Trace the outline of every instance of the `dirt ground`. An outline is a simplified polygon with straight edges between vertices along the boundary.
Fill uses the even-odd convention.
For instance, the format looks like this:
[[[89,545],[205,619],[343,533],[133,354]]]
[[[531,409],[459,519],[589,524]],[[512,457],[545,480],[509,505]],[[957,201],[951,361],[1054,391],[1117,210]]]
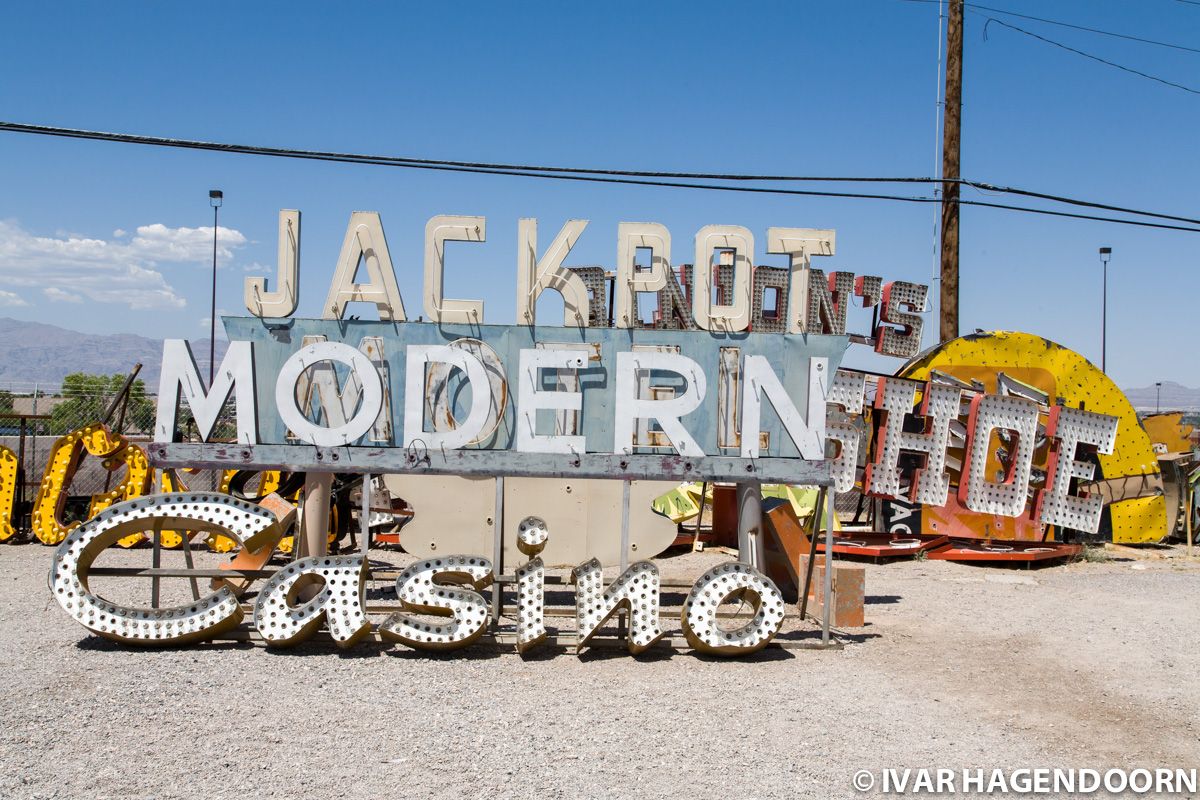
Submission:
[[[1200,563],[1173,547],[1036,570],[984,568],[930,561],[867,566],[867,627],[848,631],[844,650],[768,650],[751,659],[727,661],[670,651],[632,657],[619,650],[543,650],[524,660],[509,649],[478,645],[455,654],[433,655],[369,643],[344,652],[316,644],[281,653],[241,642],[142,652],[92,637],[57,606],[45,588],[51,549],[26,545],[0,547],[0,670],[0,798],[485,797],[857,797],[850,780],[857,770],[885,768],[1200,767]],[[659,559],[665,577],[693,578],[724,555],[688,553]],[[145,550],[109,561],[149,564]],[[401,563],[399,554],[372,550],[372,558]]]

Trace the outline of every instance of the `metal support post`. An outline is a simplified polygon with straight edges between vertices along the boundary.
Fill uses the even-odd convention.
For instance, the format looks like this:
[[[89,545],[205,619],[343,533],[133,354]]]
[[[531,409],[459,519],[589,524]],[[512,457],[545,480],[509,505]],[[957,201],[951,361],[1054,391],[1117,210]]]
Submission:
[[[162,521],[157,521],[152,528],[152,568],[157,571],[161,566],[161,555]],[[151,607],[156,609],[160,607],[160,578],[156,574],[152,579],[151,594]]]
[[[630,481],[624,480],[622,486],[621,530],[620,570],[622,574],[628,568],[629,562],[630,530],[629,525],[630,503]]]
[[[329,510],[334,473],[324,472],[307,472],[305,478],[303,508],[302,536],[297,537],[297,545],[295,549],[297,558],[309,556],[325,556],[328,551]]]
[[[372,476],[366,473],[363,477],[361,492],[361,516],[360,523],[361,553],[365,558],[368,554],[370,542],[371,482]]]
[[[801,621],[806,620],[808,599],[812,585],[812,579],[816,556],[818,537],[820,533],[820,510],[824,504],[824,499],[828,489],[822,485],[818,490],[813,514],[808,527],[809,543],[809,550],[805,576],[799,599]]]
[[[700,540],[703,514],[705,509],[705,503],[708,485],[707,480],[701,484],[701,491],[699,505],[699,510],[696,517],[695,529],[692,547],[693,552],[697,552],[703,550],[703,544]]]
[[[495,506],[493,520],[493,574],[497,577],[503,574],[503,542],[504,520],[504,477],[500,476],[495,478]],[[502,611],[502,584],[498,581],[494,581],[492,587],[492,624],[498,627]]]
[[[736,484],[736,497],[738,513],[738,540],[739,560],[761,570],[763,559],[761,483],[755,481],[747,481]]]
[[[26,425],[26,420],[23,416],[19,421],[19,444],[17,458],[17,469],[15,513],[14,528],[23,529],[23,519],[25,503],[25,493],[26,473],[25,469]],[[32,508],[30,514],[30,526],[32,529]],[[34,403],[36,407],[36,393]],[[34,425],[36,431],[36,421]]]
[[[822,620],[822,645],[828,645],[830,641],[830,633],[831,611],[833,603],[833,573],[834,569],[833,536],[836,492],[828,489],[825,496],[826,515],[825,526],[824,583],[823,589],[824,597]],[[814,513],[819,514],[819,509],[814,509]]]
[[[629,564],[630,530],[629,526],[630,504],[630,492],[631,484],[629,480],[623,480],[622,485],[621,533],[620,572],[623,575]],[[618,637],[624,639],[627,635],[627,614],[623,612],[618,615]]]
[[[1197,488],[1194,487],[1189,494],[1189,502],[1185,503],[1187,544],[1186,553],[1188,559],[1191,559],[1193,555],[1193,541],[1194,537],[1193,524],[1193,516],[1195,512]],[[1188,480],[1185,476],[1184,481]]]

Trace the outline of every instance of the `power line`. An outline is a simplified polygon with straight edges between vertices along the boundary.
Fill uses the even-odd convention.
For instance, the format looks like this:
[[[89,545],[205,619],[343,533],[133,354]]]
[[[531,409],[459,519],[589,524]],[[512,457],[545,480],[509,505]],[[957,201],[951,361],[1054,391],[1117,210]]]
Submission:
[[[961,179],[961,183],[981,191],[985,191],[1012,194],[1101,210],[1105,210],[1196,224],[1200,224],[1200,220],[1187,217],[1150,212],[1144,212],[1124,207],[1096,202],[1063,197],[1051,194],[1011,187],[1001,186],[965,179]]]
[[[1148,211],[962,179],[945,179],[929,177],[897,177],[761,175],[723,173],[663,172],[459,161],[293,149],[124,134],[0,121],[0,130],[23,133],[146,145],[340,162],[486,174],[546,173],[550,175],[597,175],[642,178],[703,179],[742,182],[830,182],[919,183],[938,185],[946,182],[966,184],[982,190],[1017,194],[1060,203],[1200,225],[1200,219]],[[869,195],[868,199],[907,199],[902,196],[886,195]],[[848,193],[809,192],[815,196],[842,196]]]
[[[482,170],[518,170],[531,172],[588,174],[656,178],[745,181],[846,182],[900,183],[931,183],[941,179],[929,177],[796,176],[780,175],[650,171],[546,166],[538,165],[462,161],[310,150],[224,143],[106,132],[9,122],[0,122],[0,130],[16,132],[147,145],[210,150],[248,154],[413,167],[458,167],[463,171]]]
[[[946,182],[966,184],[982,191],[1017,194],[1060,203],[1200,225],[1200,219],[1148,211],[1005,186],[967,180],[918,177],[860,177],[769,175],[746,175],[723,173],[663,172],[503,164],[497,163],[456,161],[276,148],[104,132],[6,122],[0,122],[0,129],[15,132],[157,146],[199,149],[257,155],[489,174],[559,173],[564,174],[712,179],[746,182],[830,182],[925,183],[937,186]],[[909,199],[902,196],[884,195],[868,195],[868,199]],[[811,193],[816,196],[843,196],[847,193]]]
[[[976,4],[966,3],[968,8],[991,12],[1068,28],[1151,45],[1200,54],[1200,49],[1152,39],[1126,34],[1040,17],[1015,12]]]
[[[1150,80],[1194,94],[1200,94],[1199,90],[1158,77],[1105,59],[1031,32],[1011,24],[995,18],[987,17],[988,22],[984,26],[985,37],[988,24],[995,23],[1046,43],[1098,62]]]
[[[0,121],[0,131],[228,153],[414,169],[584,182],[761,194],[861,199],[916,203],[941,203],[937,197],[684,182],[653,177],[694,176],[701,179],[706,173],[664,173],[558,167],[508,165],[327,152],[165,138],[33,125]],[[1035,214],[1106,222],[1144,227],[1200,233],[1200,228],[971,200],[959,200],[960,204]],[[960,179],[961,184],[991,191],[1016,193],[1040,199],[1200,225],[1200,220],[1136,210]],[[743,182],[762,181],[849,181],[883,183],[940,183],[942,179],[918,178],[751,176],[709,173],[711,179]]]
[[[1200,49],[1172,43],[1066,22],[972,3],[963,3],[968,10],[986,11],[1048,24],[1146,44],[1199,54]],[[941,0],[905,0],[905,2],[916,2],[932,4],[943,2]],[[1188,2],[1196,5],[1200,5],[1196,0],[1180,0],[1180,2]]]

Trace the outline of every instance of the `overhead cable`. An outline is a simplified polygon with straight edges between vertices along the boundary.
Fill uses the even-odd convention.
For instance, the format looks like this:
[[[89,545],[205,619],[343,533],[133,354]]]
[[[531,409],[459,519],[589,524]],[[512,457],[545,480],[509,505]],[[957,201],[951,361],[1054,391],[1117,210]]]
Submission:
[[[861,199],[916,203],[941,203],[937,197],[684,182],[658,178],[677,177],[743,182],[786,181],[801,182],[805,181],[942,184],[941,178],[806,177],[798,176],[754,176],[711,173],[672,173],[498,164],[355,154],[209,142],[24,124],[0,121],[0,131],[218,152],[428,170],[585,182],[760,194]],[[959,199],[959,205],[978,206],[1035,214],[1082,219],[1153,228],[1200,232],[1200,227],[1182,226],[964,199]],[[1015,193],[1040,199],[1200,225],[1200,219],[1148,212],[965,180],[955,182],[990,191]]]

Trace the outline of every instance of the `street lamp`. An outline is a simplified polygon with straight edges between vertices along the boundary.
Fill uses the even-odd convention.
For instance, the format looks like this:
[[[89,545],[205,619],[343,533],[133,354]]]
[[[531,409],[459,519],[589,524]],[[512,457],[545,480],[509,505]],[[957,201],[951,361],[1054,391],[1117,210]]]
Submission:
[[[209,389],[211,392],[215,371],[215,320],[217,276],[218,219],[219,209],[223,202],[223,192],[217,188],[209,191],[210,206],[212,206],[214,215],[213,234],[212,285],[210,320],[210,352]]]
[[[1100,247],[1099,252],[1103,267],[1103,287],[1102,310],[1102,361],[1101,365],[1102,371],[1106,373],[1106,318],[1107,296],[1107,267],[1111,257],[1112,247]]]
[[[1160,402],[1162,381],[1158,381],[1155,385],[1156,385],[1156,414],[1160,413]]]

